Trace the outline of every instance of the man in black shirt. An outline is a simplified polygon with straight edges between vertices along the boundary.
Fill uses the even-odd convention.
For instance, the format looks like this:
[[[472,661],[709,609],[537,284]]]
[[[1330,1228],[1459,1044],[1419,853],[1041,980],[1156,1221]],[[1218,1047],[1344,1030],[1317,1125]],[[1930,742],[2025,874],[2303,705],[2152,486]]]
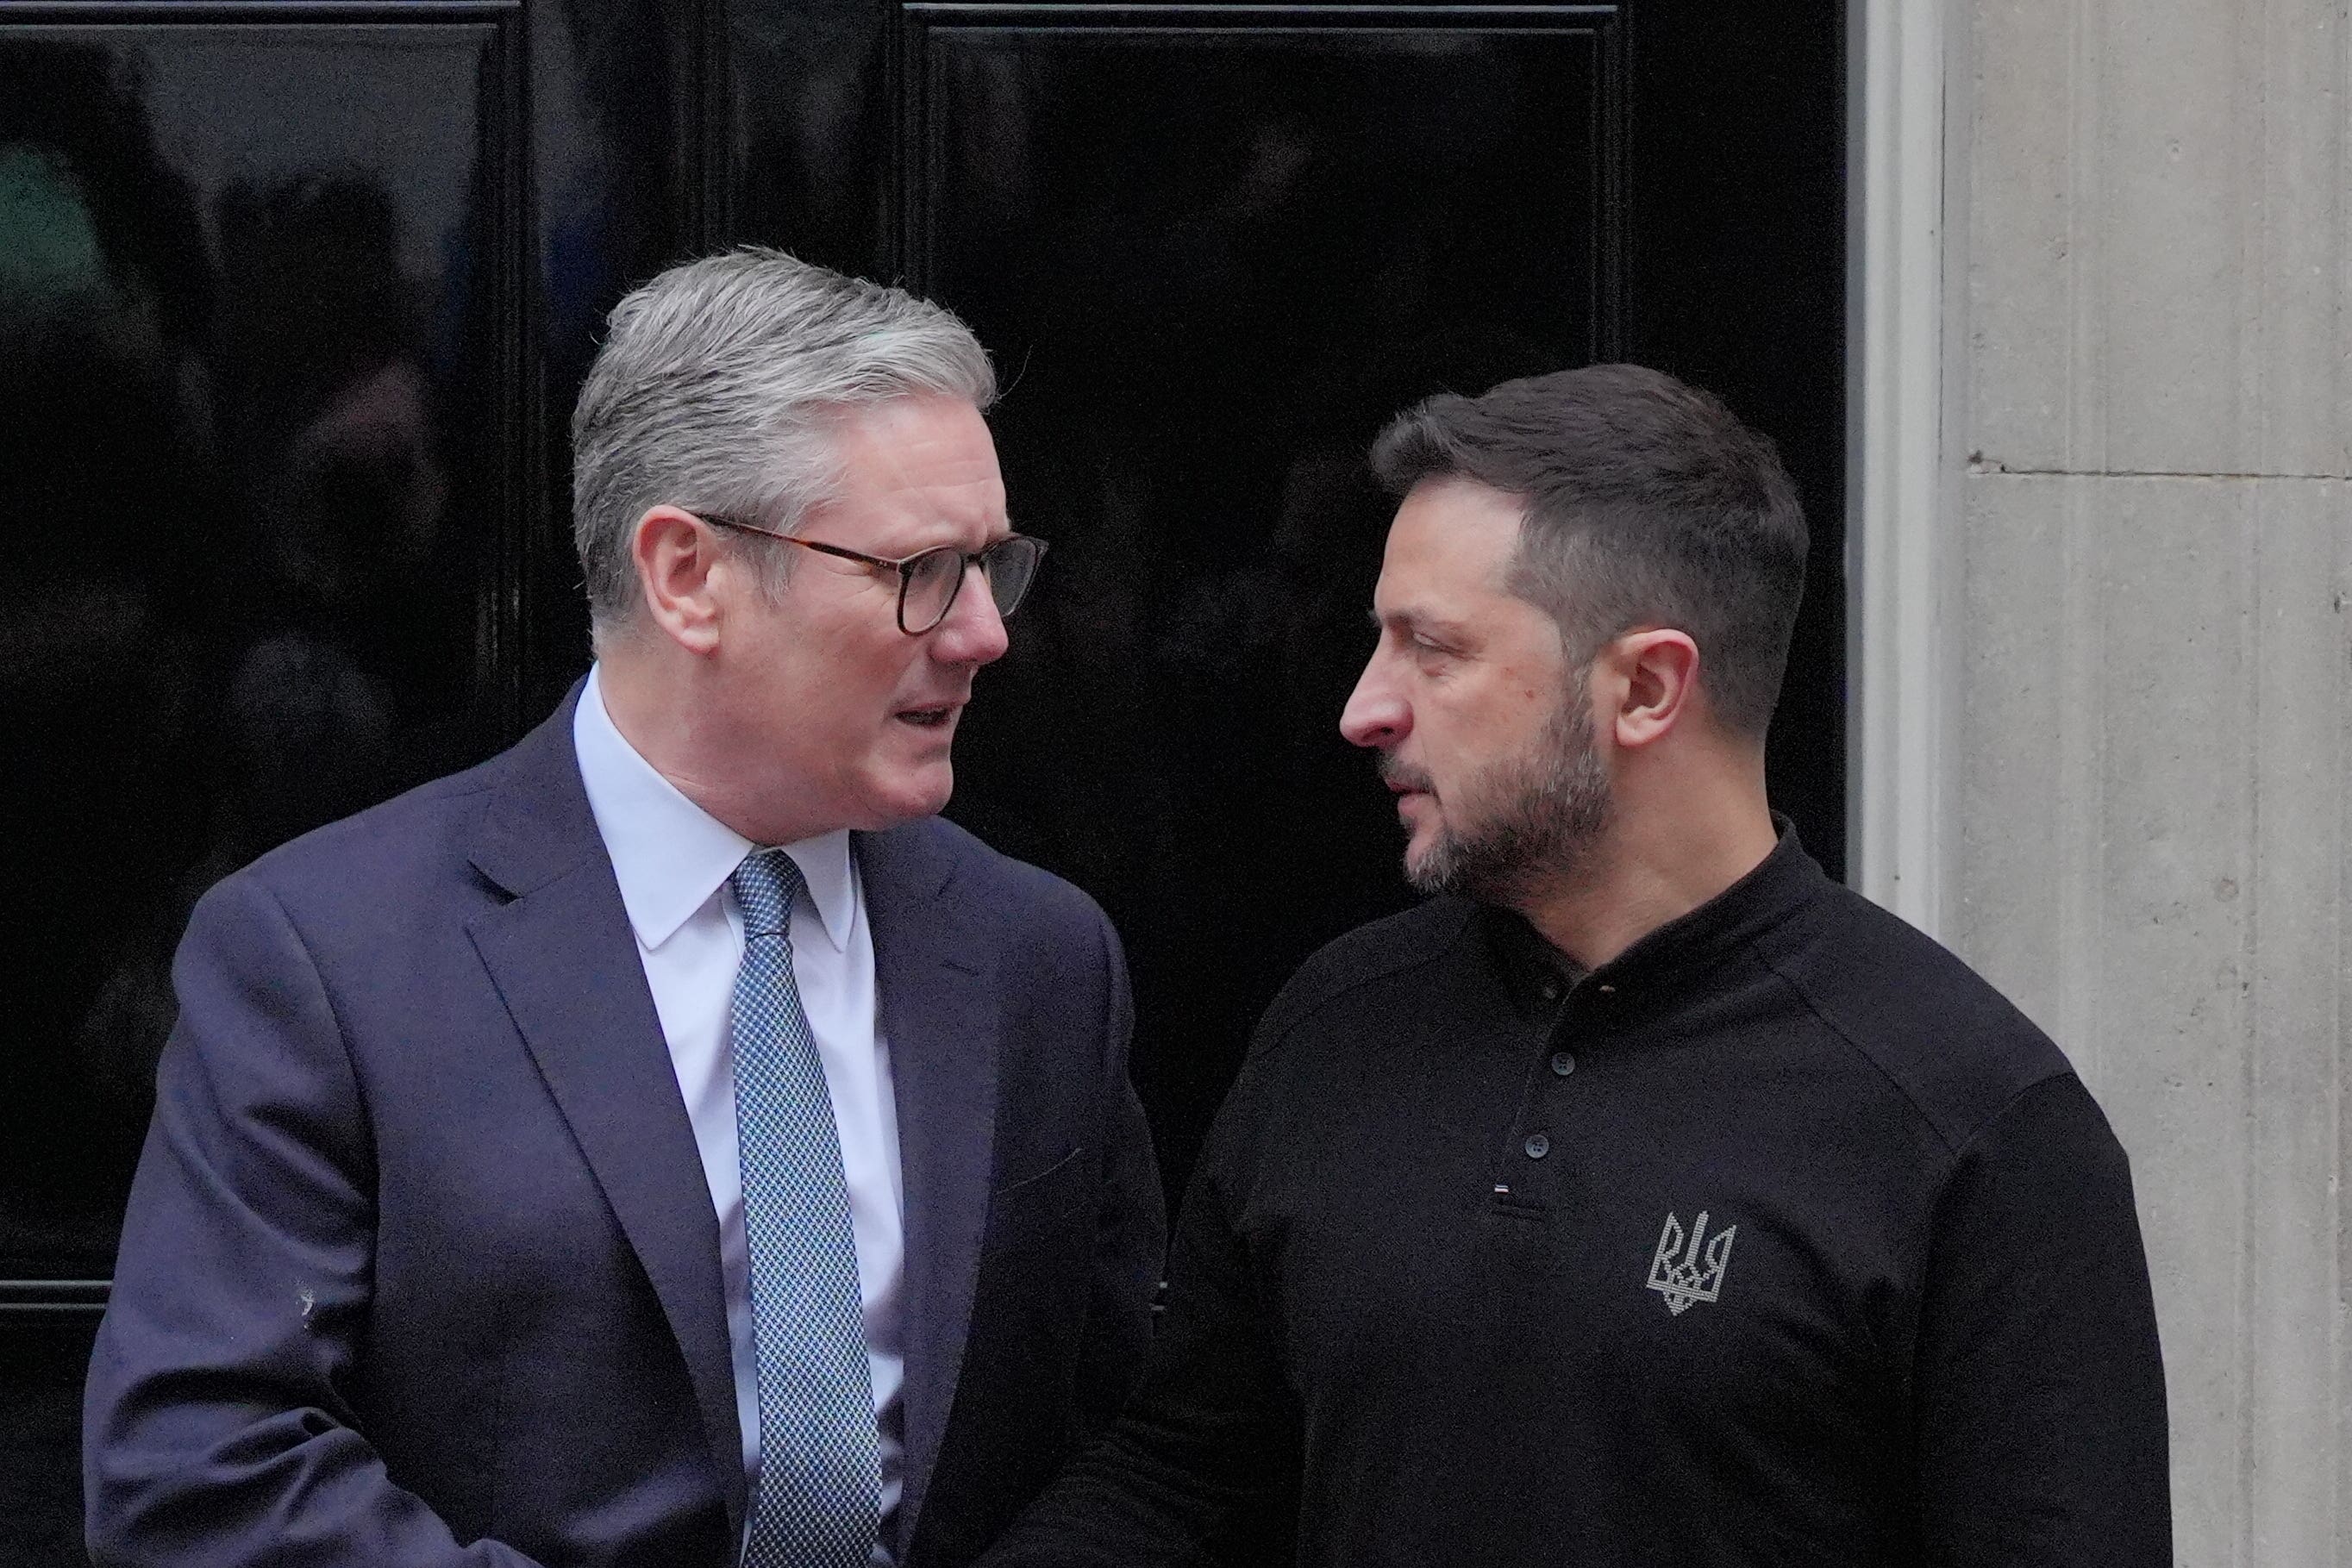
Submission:
[[[1615,365],[1507,383],[1475,400],[1442,396],[1402,417],[1374,448],[1375,467],[1401,497],[1374,603],[1381,640],[1341,721],[1398,795],[1408,877],[1433,900],[1343,937],[1309,960],[1270,1009],[1203,1155],[1171,1257],[1169,1307],[1144,1388],[1122,1422],[1015,1526],[987,1568],[1128,1568],[1197,1562],[1270,1494],[1297,1491],[1295,1559],[1312,1567],[1773,1564],[2162,1568],[2170,1563],[2165,1392],[2126,1156],[2059,1050],[1953,956],[1824,876],[1765,804],[1763,743],[1801,586],[1805,525],[1777,455],[1716,401],[1658,373]]]

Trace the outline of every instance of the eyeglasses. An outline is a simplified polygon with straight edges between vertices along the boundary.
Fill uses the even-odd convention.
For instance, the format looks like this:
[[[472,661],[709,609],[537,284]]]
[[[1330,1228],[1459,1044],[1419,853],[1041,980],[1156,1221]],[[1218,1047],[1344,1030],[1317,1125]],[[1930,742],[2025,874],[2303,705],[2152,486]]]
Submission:
[[[964,551],[952,545],[938,546],[904,558],[885,559],[798,537],[732,517],[702,512],[692,514],[713,525],[758,535],[898,575],[897,622],[903,633],[919,636],[940,625],[953,606],[971,565],[979,566],[1001,617],[1009,619],[1020,606],[1034,580],[1047,541],[1012,533],[976,551]]]

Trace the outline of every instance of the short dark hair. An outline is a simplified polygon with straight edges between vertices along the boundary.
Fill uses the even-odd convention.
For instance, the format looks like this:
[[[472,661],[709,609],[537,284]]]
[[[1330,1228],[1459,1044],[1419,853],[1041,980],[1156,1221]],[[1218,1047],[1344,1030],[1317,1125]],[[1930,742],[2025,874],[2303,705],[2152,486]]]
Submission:
[[[1808,530],[1792,485],[1770,440],[1741,423],[1717,398],[1654,369],[1612,363],[1505,382],[1475,398],[1440,393],[1397,417],[1374,443],[1370,459],[1380,481],[1399,498],[1425,480],[1463,477],[1522,499],[1526,507],[1509,588],[1555,617],[1573,663],[1582,664],[1610,639],[1642,624],[1668,625],[1687,632],[1701,650],[1700,685],[1721,727],[1760,739],[1776,704],[1803,585]]]

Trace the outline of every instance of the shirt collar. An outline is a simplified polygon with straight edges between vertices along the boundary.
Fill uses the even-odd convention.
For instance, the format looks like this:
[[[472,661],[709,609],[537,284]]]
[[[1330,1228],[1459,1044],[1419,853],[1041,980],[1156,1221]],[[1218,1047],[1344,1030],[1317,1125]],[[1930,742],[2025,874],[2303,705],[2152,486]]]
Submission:
[[[602,699],[598,670],[592,668],[573,716],[573,741],[592,814],[605,845],[634,932],[646,950],[657,949],[713,896],[756,845],[704,811],[647,762],[615,727]],[[824,935],[835,950],[845,949],[854,912],[855,894],[847,830],[839,830],[783,847],[802,872]]]
[[[1772,817],[1779,834],[1774,847],[1759,864],[1713,898],[1648,933],[1591,975],[1591,982],[1605,994],[1667,991],[1745,949],[1773,928],[1812,906],[1831,884],[1820,867],[1801,846],[1792,821],[1777,811]]]
[[[1671,990],[1679,983],[1714,966],[1811,904],[1829,885],[1828,879],[1800,844],[1792,821],[1775,811],[1776,845],[1757,866],[1713,898],[1646,934],[1597,970],[1584,971],[1515,914],[1488,905],[1479,912],[1490,947],[1514,1005],[1528,1017],[1547,1017],[1561,992],[1592,990],[1610,996]]]
[[[1586,971],[1576,961],[1552,946],[1517,914],[1492,905],[1481,907],[1478,916],[1513,1006],[1528,1019],[1544,1021],[1557,1014],[1561,998],[1584,977]]]

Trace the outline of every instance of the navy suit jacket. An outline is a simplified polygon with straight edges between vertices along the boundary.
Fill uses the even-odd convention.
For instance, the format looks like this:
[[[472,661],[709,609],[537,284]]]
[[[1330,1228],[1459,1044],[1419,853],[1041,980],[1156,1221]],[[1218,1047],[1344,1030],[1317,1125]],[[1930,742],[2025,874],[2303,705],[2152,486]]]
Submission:
[[[173,971],[180,1004],[86,1395],[84,1458],[90,1549],[99,1563],[718,1564],[733,1561],[746,1502],[715,1213],[616,883],[581,784],[570,731],[573,698],[510,752],[283,847],[215,887],[196,908]],[[1123,1398],[1140,1362],[1163,1237],[1158,1177],[1125,1066],[1130,1005],[1117,938],[1087,895],[935,819],[852,838],[874,934],[881,1026],[891,1048],[905,1194],[905,1479],[896,1541],[905,1568],[950,1568],[973,1558]]]

